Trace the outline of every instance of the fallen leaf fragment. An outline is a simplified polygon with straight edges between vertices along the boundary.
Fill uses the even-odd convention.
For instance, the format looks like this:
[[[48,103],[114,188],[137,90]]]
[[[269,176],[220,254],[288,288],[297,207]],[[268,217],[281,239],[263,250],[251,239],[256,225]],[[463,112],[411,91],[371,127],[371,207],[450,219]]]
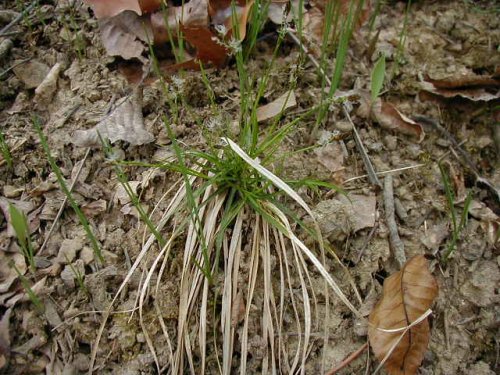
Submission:
[[[114,1],[106,0],[85,0],[92,8],[97,18],[112,17],[124,11],[132,11],[140,15],[159,9],[162,0],[112,0]]]
[[[73,143],[78,146],[87,147],[96,147],[101,145],[99,135],[105,139],[109,139],[111,143],[121,140],[128,142],[133,145],[141,145],[154,141],[154,136],[144,128],[144,123],[142,111],[142,93],[138,89],[132,96],[123,98],[112,113],[99,123],[93,128],[88,130],[77,130],[73,136]]]
[[[133,12],[129,11],[125,11],[113,17],[99,20],[99,26],[102,43],[105,48],[108,55],[113,56],[120,56],[127,60],[133,58],[139,58],[146,48],[145,44],[148,40],[152,40],[153,34],[149,19],[139,16]]]
[[[208,64],[210,62],[219,67],[225,63],[228,52],[227,48],[223,45],[221,43],[218,38],[209,28],[196,26],[192,27],[188,26],[181,25],[180,29],[184,35],[187,42],[197,49],[195,59]],[[190,68],[195,68],[199,65],[194,60],[194,65]]]
[[[272,102],[257,108],[257,121],[259,122],[267,120],[276,116],[283,112],[287,109],[297,106],[296,97],[294,91],[288,91],[282,95]]]
[[[412,120],[397,110],[397,108],[391,104],[383,101],[379,98],[372,104],[370,100],[363,96],[361,99],[361,105],[358,111],[359,115],[366,118],[370,117],[384,128],[396,131],[405,134],[416,136],[418,137],[418,142],[422,141],[425,135],[422,125]]]
[[[421,84],[422,91],[418,94],[422,100],[431,100],[437,98],[451,99],[456,98],[464,98],[473,101],[490,101],[500,98],[500,74],[498,71],[490,76],[484,76],[473,74],[462,74],[458,76],[439,80],[432,79],[427,77]]]
[[[131,199],[124,185],[119,183],[116,187],[115,194],[113,200],[115,204],[118,204],[125,205],[131,202]],[[135,194],[137,194],[138,189],[142,186],[140,181],[130,181],[129,180],[128,185],[131,191]]]
[[[430,308],[438,293],[438,286],[435,279],[428,269],[428,263],[423,255],[417,255],[406,262],[402,269],[385,280],[383,288],[383,295],[371,313],[369,319],[369,326],[368,333],[370,344],[376,356],[381,363],[385,360],[384,366],[390,375],[411,375],[416,374],[428,345],[430,333],[429,323],[427,317],[407,330],[404,329],[423,317]]]
[[[57,89],[58,79],[60,73],[62,69],[62,65],[60,63],[56,63],[50,70],[45,78],[35,90],[35,95],[34,99],[37,104],[41,105],[45,105],[51,102]]]
[[[233,0],[208,0],[208,13],[215,25],[224,25],[228,32],[227,37],[231,36],[235,33],[232,32],[233,26]],[[254,1],[252,0],[236,0],[234,6],[234,11],[237,17],[238,34],[239,40],[244,40],[246,33],[246,27],[248,16]]]
[[[14,67],[13,70],[16,77],[22,81],[27,89],[32,89],[38,87],[42,82],[49,72],[50,68],[45,64],[37,60],[33,60],[25,62],[18,60],[13,62]]]
[[[8,309],[4,314],[0,322],[0,370],[5,367],[8,362],[10,355],[10,345],[9,322],[12,309]]]

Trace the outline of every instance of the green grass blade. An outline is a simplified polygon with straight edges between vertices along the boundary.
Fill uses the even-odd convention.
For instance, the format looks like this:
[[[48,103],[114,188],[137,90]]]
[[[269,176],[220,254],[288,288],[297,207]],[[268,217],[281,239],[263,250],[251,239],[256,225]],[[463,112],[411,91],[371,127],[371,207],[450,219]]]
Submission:
[[[41,128],[40,120],[37,116],[33,116],[33,123],[52,170],[56,176],[60,186],[72,208],[75,212],[87,235],[87,236],[91,243],[94,253],[99,261],[99,262],[103,263],[104,259],[98,242],[90,227],[90,224],[73,197],[69,188],[68,187],[60,169],[52,156],[47,140]]]
[[[371,77],[371,95],[372,103],[377,99],[382,89],[384,83],[385,75],[386,64],[385,60],[385,56],[386,55],[382,54],[376,63],[372,72]]]

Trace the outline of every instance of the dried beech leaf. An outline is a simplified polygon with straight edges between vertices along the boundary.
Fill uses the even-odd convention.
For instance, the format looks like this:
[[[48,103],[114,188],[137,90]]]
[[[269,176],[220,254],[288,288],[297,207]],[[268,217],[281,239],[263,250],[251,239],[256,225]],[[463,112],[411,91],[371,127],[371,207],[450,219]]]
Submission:
[[[403,332],[386,332],[382,330],[393,330],[407,327],[422,317],[431,306],[438,293],[438,286],[435,279],[428,269],[428,263],[423,255],[417,255],[409,260],[402,269],[385,280],[383,288],[383,295],[371,313],[369,319],[369,328],[368,333],[371,347],[379,361],[383,361],[385,357],[389,355],[384,365],[389,375],[411,375],[416,373],[421,363],[429,341],[430,331],[427,318],[414,326],[407,331],[397,344]]]
[[[92,8],[97,18],[113,17],[124,11],[132,11],[140,15],[159,9],[162,0],[115,0],[111,1],[107,0],[85,0]]]
[[[472,74],[465,74],[440,80],[436,80],[428,78],[421,84],[422,90],[418,96],[423,100],[430,100],[438,98],[450,99],[455,98],[464,98],[473,101],[488,101],[495,100],[500,98],[500,75],[497,71],[493,76],[483,76]]]
[[[130,11],[125,11],[115,16],[99,20],[99,24],[101,39],[109,56],[120,56],[126,59],[139,58],[145,50],[145,44],[148,40],[152,40],[153,35],[149,19],[139,16],[135,13]]]
[[[370,117],[384,128],[410,135],[417,136],[420,143],[425,136],[425,135],[422,125],[410,119],[397,110],[392,104],[383,101],[379,98],[370,106],[371,102],[366,95],[363,95],[361,99],[361,105],[358,111],[358,114],[363,117]]]
[[[196,48],[196,54],[195,59],[205,63],[210,62],[217,66],[221,66],[225,63],[227,55],[227,49],[218,42],[218,38],[206,27],[197,27],[185,26],[181,24],[181,29],[186,39],[192,46]]]
[[[224,25],[228,31],[227,35],[229,38],[232,34],[233,22],[233,11],[232,0],[208,0],[208,8],[209,14],[214,25]],[[246,33],[246,27],[248,16],[254,1],[252,0],[247,1],[245,0],[235,0],[234,10],[238,18],[239,36],[239,40],[244,40]]]
[[[136,91],[131,97],[127,97],[117,104],[117,108],[107,117],[93,128],[88,130],[77,130],[73,136],[73,143],[78,146],[86,147],[101,146],[99,135],[113,143],[119,140],[125,141],[133,145],[140,145],[154,141],[153,135],[147,131],[144,127],[141,98],[140,92]]]

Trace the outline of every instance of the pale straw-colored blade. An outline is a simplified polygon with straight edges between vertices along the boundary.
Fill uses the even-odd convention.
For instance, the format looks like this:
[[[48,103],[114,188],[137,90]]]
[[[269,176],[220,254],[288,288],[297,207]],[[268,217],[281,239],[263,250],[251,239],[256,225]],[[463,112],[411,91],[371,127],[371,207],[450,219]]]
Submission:
[[[296,236],[288,227],[286,229],[285,235],[300,249],[314,265],[320,274],[325,278],[329,285],[340,300],[358,317],[362,317],[359,311],[355,308],[342,291],[337,284],[329,274],[325,268],[310,249],[301,241]],[[269,202],[264,202],[263,205],[268,208],[271,212],[275,214],[286,227],[288,220],[283,212],[282,212],[275,206]]]
[[[253,229],[252,241],[249,270],[249,275],[248,286],[246,296],[246,306],[243,324],[241,342],[240,375],[246,375],[247,371],[246,366],[247,366],[248,346],[248,335],[249,317],[256,284],[259,265],[259,249],[262,235],[261,230],[261,217],[256,214]]]

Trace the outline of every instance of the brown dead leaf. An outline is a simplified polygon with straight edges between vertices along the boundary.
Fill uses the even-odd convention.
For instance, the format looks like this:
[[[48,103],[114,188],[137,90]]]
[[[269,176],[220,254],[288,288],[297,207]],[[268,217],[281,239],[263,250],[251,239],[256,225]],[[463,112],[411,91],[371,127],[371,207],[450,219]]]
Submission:
[[[464,98],[473,101],[490,101],[500,98],[500,75],[498,71],[494,74],[489,76],[482,76],[471,73],[439,80],[432,79],[428,77],[421,84],[422,90],[418,96],[423,100],[430,100],[438,98],[448,99],[459,98]]]
[[[85,0],[92,8],[97,18],[113,17],[124,11],[132,11],[140,15],[158,10],[161,4],[161,0],[115,0],[111,1],[101,0]]]
[[[228,52],[227,48],[221,44],[216,35],[207,27],[193,27],[181,25],[181,30],[185,37],[186,41],[196,48],[196,54],[195,59],[205,63],[212,63],[219,67],[225,63]],[[192,68],[196,68],[197,64],[196,61]]]
[[[84,214],[88,217],[93,217],[97,216],[103,212],[105,212],[107,208],[107,203],[105,200],[101,199],[100,200],[89,202],[91,203],[86,203],[81,206],[81,208]]]
[[[438,286],[435,279],[428,269],[428,263],[423,255],[417,255],[409,260],[400,271],[387,278],[384,283],[382,296],[370,315],[368,333],[371,347],[379,361],[383,361],[388,356],[384,365],[389,375],[411,375],[416,373],[421,363],[429,341],[430,332],[428,319],[426,318],[406,331],[388,332],[383,330],[395,330],[407,327],[423,316],[432,304],[438,293]]]
[[[422,125],[410,119],[397,110],[396,107],[389,103],[383,101],[379,97],[371,106],[371,100],[365,95],[363,95],[360,100],[361,104],[358,110],[358,115],[366,118],[371,117],[372,120],[380,124],[384,128],[396,131],[405,134],[416,136],[418,137],[418,142],[422,141],[425,135]]]

